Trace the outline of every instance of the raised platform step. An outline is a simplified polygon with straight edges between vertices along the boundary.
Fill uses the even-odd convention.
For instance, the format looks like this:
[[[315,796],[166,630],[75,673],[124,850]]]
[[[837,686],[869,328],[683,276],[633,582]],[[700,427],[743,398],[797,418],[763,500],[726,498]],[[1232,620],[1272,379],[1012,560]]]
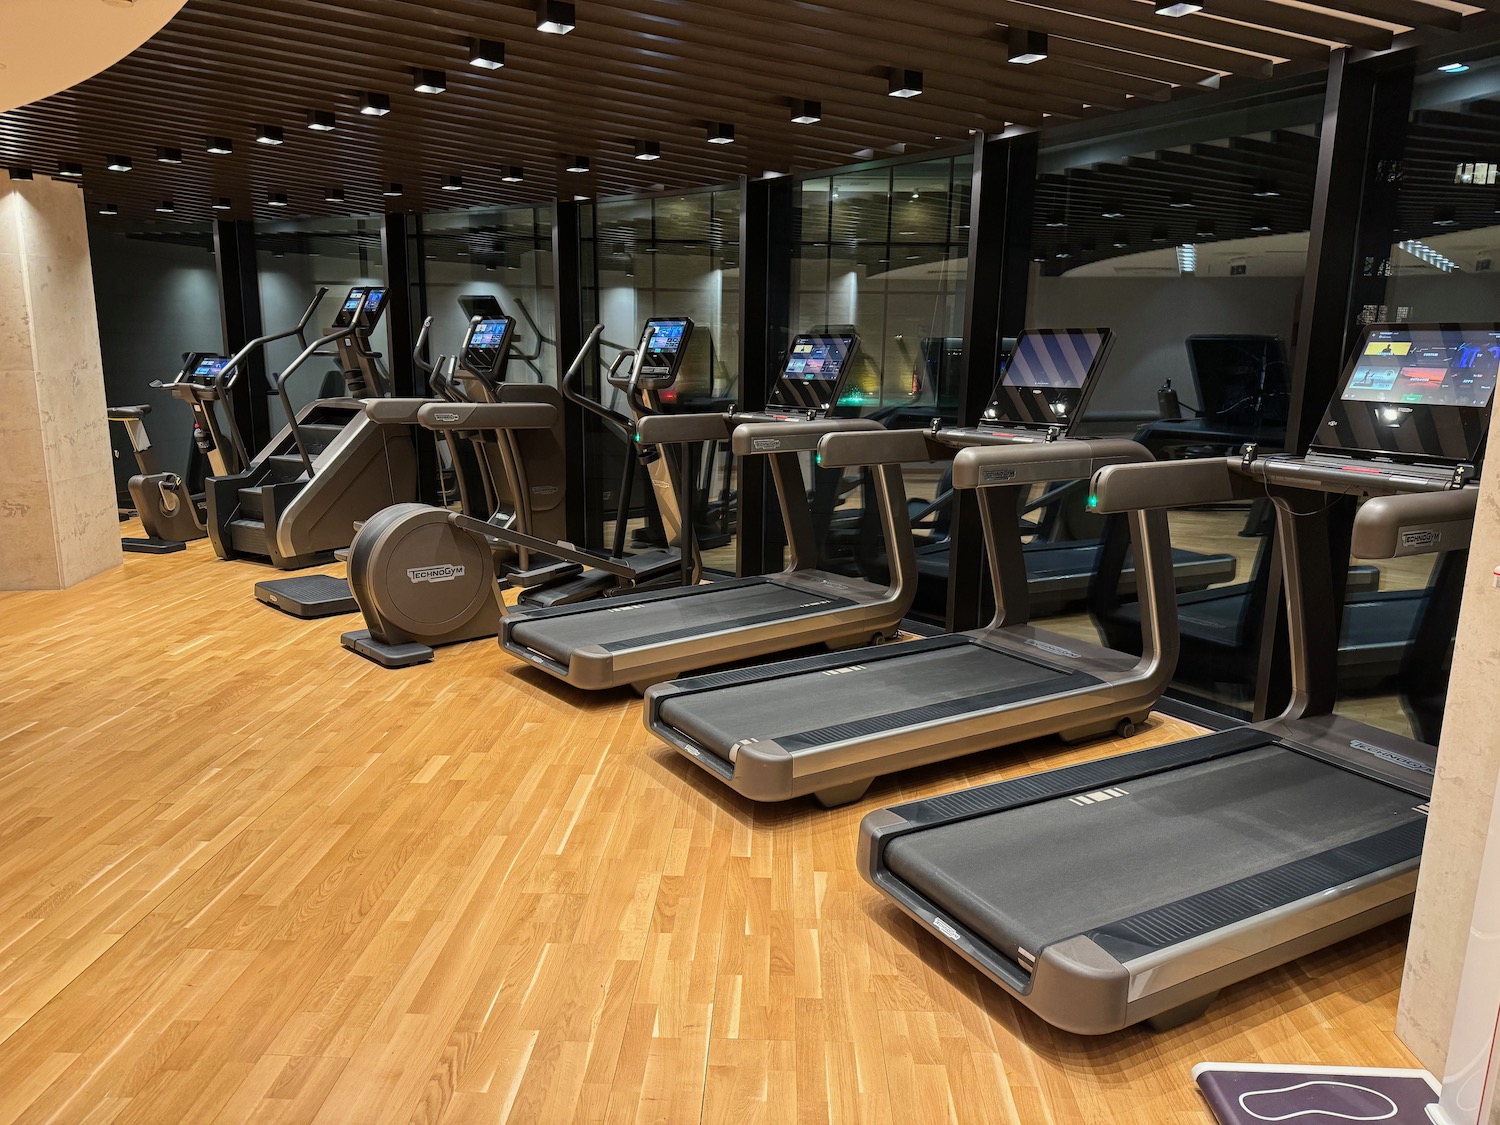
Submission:
[[[259,486],[252,486],[238,489],[239,516],[245,518],[263,520],[264,515],[263,498],[263,489]]]
[[[266,528],[264,523],[257,519],[238,518],[230,521],[229,527],[231,544],[236,552],[269,557],[270,552],[266,536]]]
[[[357,612],[358,606],[345,579],[327,575],[308,575],[258,582],[254,589],[256,598],[262,602],[290,615],[307,619],[321,618]]]

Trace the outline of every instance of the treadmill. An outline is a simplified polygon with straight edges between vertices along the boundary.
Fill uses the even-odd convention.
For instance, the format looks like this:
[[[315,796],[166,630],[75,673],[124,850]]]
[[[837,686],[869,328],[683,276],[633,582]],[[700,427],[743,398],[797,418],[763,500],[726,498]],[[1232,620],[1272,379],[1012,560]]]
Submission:
[[[1306,456],[1256,455],[1108,469],[1094,480],[1099,510],[1110,511],[1147,489],[1160,507],[1271,496],[1276,504],[1291,646],[1292,700],[1281,717],[1101,761],[1035,774],[872,812],[860,826],[859,863],[863,876],[920,924],[1049,1023],[1078,1034],[1108,1034],[1144,1020],[1158,1030],[1201,1016],[1221,988],[1410,912],[1435,766],[1435,747],[1336,716],[1337,573],[1347,544],[1330,542],[1329,510],[1370,496],[1354,519],[1352,547],[1361,558],[1384,558],[1463,549],[1470,539],[1478,489],[1475,481],[1500,361],[1500,324],[1369,326]]]
[[[1029,586],[1020,531],[1015,519],[1018,503],[1034,483],[1088,479],[1103,466],[1151,461],[1146,449],[1127,439],[1069,440],[1067,431],[1085,407],[1105,335],[1101,330],[1028,331],[1017,346],[1017,359],[1004,370],[979,427],[833,434],[821,439],[818,452],[822,465],[896,465],[952,458],[955,488],[977,489],[997,608],[992,624],[978,630],[710,674],[657,685],[646,693],[646,721],[651,730],[713,777],[753,800],[776,801],[812,794],[826,807],[858,800],[876,776],[1049,734],[1073,741],[1112,732],[1127,736],[1149,713],[1170,680],[1177,654],[1172,572],[1164,513],[1135,513],[1130,522],[1146,612],[1142,657],[1124,654],[1036,628],[1029,623]]]
[[[580,688],[644,687],[675,675],[810,645],[864,643],[897,631],[915,592],[915,569],[905,521],[906,503],[899,470],[889,465],[876,468],[876,488],[882,526],[893,549],[890,583],[885,585],[814,569],[817,552],[801,456],[815,449],[823,435],[839,431],[885,431],[869,420],[831,418],[858,348],[858,336],[851,333],[798,335],[792,343],[764,413],[658,415],[640,419],[636,439],[645,446],[730,440],[736,456],[768,456],[792,557],[782,573],[621,596],[589,604],[548,608],[516,607],[502,620],[500,646],[549,674]]]

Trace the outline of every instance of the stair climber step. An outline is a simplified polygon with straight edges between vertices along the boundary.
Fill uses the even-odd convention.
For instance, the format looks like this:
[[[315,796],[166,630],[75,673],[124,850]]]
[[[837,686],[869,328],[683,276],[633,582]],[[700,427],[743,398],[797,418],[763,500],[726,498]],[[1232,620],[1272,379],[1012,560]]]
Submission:
[[[316,455],[329,447],[344,431],[345,427],[337,424],[311,423],[299,427],[301,433],[310,453]]]
[[[241,517],[246,518],[263,519],[264,513],[262,488],[258,486],[239,488],[238,493],[238,510]]]
[[[287,454],[277,454],[270,456],[267,460],[273,479],[277,482],[286,482],[295,481],[306,474],[306,465],[299,453],[294,452]]]
[[[229,525],[232,547],[238,552],[270,557],[265,524],[259,520],[238,518],[231,521]]]

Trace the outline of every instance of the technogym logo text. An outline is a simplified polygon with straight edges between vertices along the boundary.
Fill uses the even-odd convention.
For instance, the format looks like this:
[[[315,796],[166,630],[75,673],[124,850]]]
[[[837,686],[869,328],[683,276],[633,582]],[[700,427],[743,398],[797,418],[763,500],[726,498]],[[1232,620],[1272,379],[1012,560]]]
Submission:
[[[451,564],[408,569],[407,573],[408,579],[414,584],[423,583],[431,583],[435,584],[453,581],[464,577],[466,570],[464,566]]]
[[[1434,530],[1404,531],[1401,536],[1402,546],[1406,548],[1428,548],[1438,546],[1442,540],[1441,532]]]

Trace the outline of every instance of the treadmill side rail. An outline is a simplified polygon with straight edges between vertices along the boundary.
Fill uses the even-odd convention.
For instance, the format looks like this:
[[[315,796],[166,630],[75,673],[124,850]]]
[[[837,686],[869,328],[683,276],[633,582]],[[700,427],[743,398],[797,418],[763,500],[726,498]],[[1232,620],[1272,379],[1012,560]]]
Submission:
[[[1469,548],[1479,495],[1477,485],[1458,490],[1376,497],[1364,504],[1356,515],[1351,551],[1356,558],[1385,559]]]
[[[1264,496],[1264,490],[1233,470],[1238,461],[1232,459],[1200,459],[1137,465],[1104,466],[1093,478],[1091,494],[1097,501],[1093,510],[1100,513],[1124,512],[1134,509],[1165,509],[1195,505],[1225,503]]]
[[[842,431],[878,431],[883,429],[879,422],[867,419],[818,419],[803,421],[747,422],[736,427],[732,436],[732,452],[738,456],[774,453],[803,452],[815,450],[824,435]]]
[[[953,468],[953,486],[960,489],[1088,479],[1107,465],[1149,462],[1153,459],[1143,446],[1127,439],[1105,439],[1095,440],[1065,439],[1044,445],[988,446],[969,446],[955,454]]]

